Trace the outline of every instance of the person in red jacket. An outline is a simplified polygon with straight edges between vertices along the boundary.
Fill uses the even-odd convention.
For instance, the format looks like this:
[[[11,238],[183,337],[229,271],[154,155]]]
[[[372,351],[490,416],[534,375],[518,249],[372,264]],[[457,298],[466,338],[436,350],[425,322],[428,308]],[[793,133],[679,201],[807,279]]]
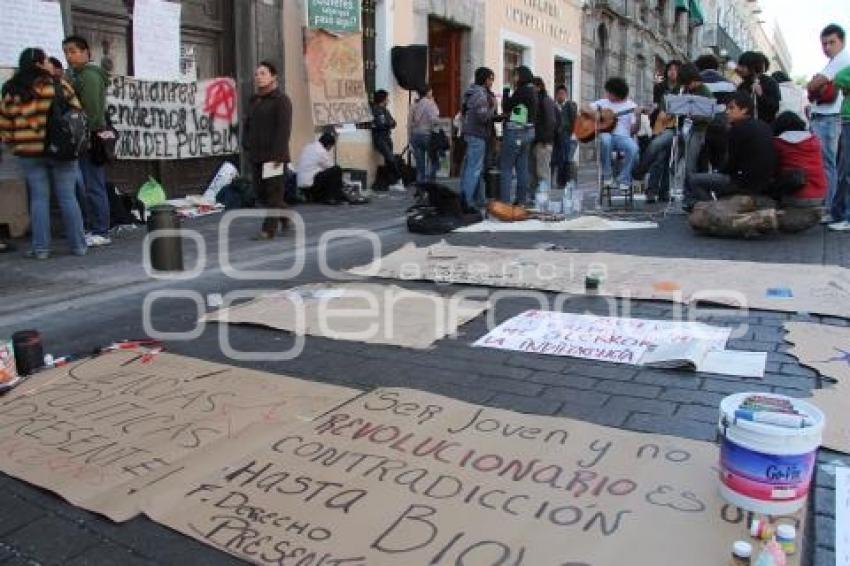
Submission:
[[[774,183],[771,189],[771,196],[777,200],[783,212],[779,217],[779,227],[781,231],[796,232],[806,229],[818,223],[820,214],[820,207],[827,192],[827,182],[820,140],[807,130],[805,122],[794,112],[786,111],[777,116],[773,125],[774,135],[774,145],[778,158],[778,165]]]

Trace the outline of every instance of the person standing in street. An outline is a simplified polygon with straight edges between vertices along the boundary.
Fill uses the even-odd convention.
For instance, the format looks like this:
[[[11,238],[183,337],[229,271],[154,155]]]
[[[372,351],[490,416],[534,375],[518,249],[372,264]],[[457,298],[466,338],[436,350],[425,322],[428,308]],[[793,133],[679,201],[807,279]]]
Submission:
[[[254,74],[254,93],[249,102],[248,115],[245,120],[243,148],[248,152],[251,164],[254,185],[258,200],[269,212],[256,239],[267,240],[274,238],[278,231],[278,225],[283,231],[288,225],[287,219],[275,213],[287,207],[284,198],[285,175],[276,173],[291,161],[289,144],[290,140],[292,120],[292,105],[288,96],[280,90],[278,79],[278,71],[272,63],[263,60],[257,67]]]
[[[813,77],[807,86],[811,105],[810,123],[811,131],[820,139],[827,176],[827,196],[824,203],[825,213],[823,221],[827,223],[838,222],[845,216],[845,207],[837,192],[837,158],[841,125],[841,115],[842,95],[834,87],[832,82],[839,71],[850,65],[850,54],[845,45],[846,36],[844,29],[835,24],[830,24],[822,30],[820,39],[823,52],[829,60],[824,69]]]
[[[68,36],[63,42],[62,47],[70,68],[66,74],[70,79],[87,116],[90,132],[96,132],[106,127],[106,91],[108,80],[106,72],[98,65],[91,61],[91,54],[87,40],[79,36]],[[105,166],[93,161],[91,152],[86,152],[78,161],[85,187],[87,217],[92,233],[85,238],[89,246],[102,246],[112,244],[109,237],[110,217],[109,199],[107,192]]]
[[[577,104],[570,98],[568,88],[565,84],[560,84],[555,91],[555,100],[559,113],[559,126],[554,149],[553,180],[559,187],[564,188],[569,181],[576,181],[573,160],[578,144],[573,135],[574,126],[578,111]]]
[[[418,91],[418,101],[410,108],[409,123],[409,141],[414,153],[416,163],[417,183],[422,184],[434,181],[439,164],[436,160],[429,158],[429,154],[431,150],[431,135],[434,130],[439,118],[439,109],[433,97],[433,92],[430,86],[426,85]]]
[[[535,127],[535,137],[533,149],[534,173],[534,186],[538,190],[544,187],[547,194],[552,185],[551,167],[554,144],[558,127],[558,111],[554,100],[547,92],[545,83],[541,77],[534,77],[533,84],[537,92],[538,102],[538,109]]]
[[[534,76],[527,66],[518,66],[514,72],[514,91],[510,93],[510,87],[506,87],[503,92],[503,111],[505,115],[500,160],[500,201],[510,204],[514,171],[516,171],[516,194],[513,202],[523,206],[527,204],[529,183],[529,154],[535,138],[535,126],[539,104],[536,89],[532,83]]]
[[[81,213],[75,197],[75,184],[78,160],[59,160],[45,157],[45,146],[48,141],[48,119],[58,88],[62,88],[65,100],[70,107],[80,110],[81,105],[70,84],[53,78],[52,69],[43,50],[36,48],[26,48],[20,55],[18,69],[11,79],[4,84],[0,101],[0,139],[11,146],[15,155],[19,157],[28,185],[32,236],[31,249],[25,255],[37,259],[47,259],[50,255],[50,195],[52,190],[61,208],[66,237],[72,253],[81,256],[86,254],[87,248]]]
[[[389,96],[386,90],[380,89],[375,92],[372,109],[373,114],[372,133],[373,146],[383,158],[385,167],[392,172],[393,183],[397,183],[401,178],[401,172],[395,159],[392,136],[392,130],[396,128],[396,122],[388,108]]]
[[[474,83],[464,93],[462,102],[463,134],[466,145],[466,153],[463,161],[461,177],[461,191],[462,205],[466,212],[476,212],[483,203],[483,197],[480,190],[488,143],[496,110],[495,99],[490,93],[496,76],[490,68],[481,67],[475,70]]]
[[[838,168],[836,177],[837,187],[836,196],[846,200],[850,194],[850,63],[836,74],[834,80],[836,87],[841,90],[843,97],[841,109],[841,154],[838,160]],[[828,228],[838,231],[850,231],[850,206],[845,206],[845,221],[830,224]]]

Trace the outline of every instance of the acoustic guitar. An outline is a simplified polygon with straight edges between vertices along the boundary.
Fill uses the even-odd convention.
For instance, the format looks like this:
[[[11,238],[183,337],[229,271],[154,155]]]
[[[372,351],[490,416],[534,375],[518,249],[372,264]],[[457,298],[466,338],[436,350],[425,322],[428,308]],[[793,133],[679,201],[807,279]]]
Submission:
[[[574,126],[573,133],[579,141],[584,143],[592,141],[595,137],[597,132],[602,133],[610,133],[615,129],[618,117],[612,110],[606,108],[599,111],[599,122],[597,130],[597,119],[592,112],[580,111],[577,116]]]

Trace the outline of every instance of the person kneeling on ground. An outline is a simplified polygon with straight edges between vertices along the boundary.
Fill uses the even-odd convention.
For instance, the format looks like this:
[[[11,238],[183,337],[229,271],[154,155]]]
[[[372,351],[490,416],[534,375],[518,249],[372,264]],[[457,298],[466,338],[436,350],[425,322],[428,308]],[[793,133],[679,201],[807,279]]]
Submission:
[[[325,132],[321,135],[319,139],[305,146],[299,157],[296,168],[298,189],[306,195],[308,201],[330,204],[338,204],[343,200],[342,187],[342,169],[335,165],[331,151],[336,142],[335,137],[330,133]]]
[[[728,144],[728,161],[723,173],[697,173],[689,175],[686,180],[688,194],[698,203],[692,206],[687,202],[684,210],[691,212],[689,222],[693,229],[707,235],[738,237],[750,237],[777,230],[778,224],[775,209],[769,207],[758,211],[758,203],[771,202],[768,196],[777,162],[771,127],[764,122],[753,118],[754,105],[751,95],[737,91],[728,105],[728,118],[731,125]]]
[[[826,193],[827,183],[821,145],[817,137],[808,131],[804,120],[792,111],[785,111],[775,118],[773,128],[775,136],[774,144],[778,157],[778,167],[775,182],[770,190],[770,196],[777,201],[782,212],[779,216],[779,231],[791,233],[803,231],[819,223],[821,216],[821,206]]]

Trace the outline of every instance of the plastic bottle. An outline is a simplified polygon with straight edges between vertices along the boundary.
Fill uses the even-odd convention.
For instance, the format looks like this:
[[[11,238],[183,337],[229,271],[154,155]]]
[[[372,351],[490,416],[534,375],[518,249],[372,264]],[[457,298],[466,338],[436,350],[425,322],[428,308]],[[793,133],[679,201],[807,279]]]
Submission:
[[[535,200],[535,204],[538,211],[543,212],[548,211],[548,184],[545,180],[541,180],[537,187],[537,191]]]
[[[572,197],[572,208],[573,214],[577,215],[581,215],[582,207],[582,196],[580,192],[574,189],[571,191]]]
[[[787,524],[779,524],[776,529],[776,539],[784,553],[787,555],[793,555],[796,551],[796,529],[793,525]]]
[[[568,183],[565,188],[563,192],[562,199],[562,206],[563,212],[565,216],[571,216],[573,211],[573,191],[572,184]]]
[[[737,541],[733,544],[730,566],[748,566],[751,564],[752,546],[749,542],[743,541]]]

